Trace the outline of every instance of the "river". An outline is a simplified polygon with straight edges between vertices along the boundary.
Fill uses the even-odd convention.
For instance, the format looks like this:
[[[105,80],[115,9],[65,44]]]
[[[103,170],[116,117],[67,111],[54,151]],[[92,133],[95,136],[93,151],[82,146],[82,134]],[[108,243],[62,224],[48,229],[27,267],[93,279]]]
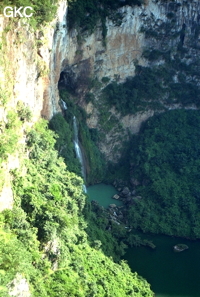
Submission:
[[[145,247],[133,248],[129,248],[124,258],[128,261],[129,265],[133,271],[137,271],[139,275],[143,276],[151,285],[152,290],[156,293],[156,297],[200,297],[200,241],[191,241],[179,238],[157,235],[147,235],[144,237],[152,241],[156,246],[155,250]],[[188,245],[189,249],[182,252],[177,253],[173,251],[173,246],[179,243],[183,243]]]
[[[139,275],[143,276],[151,285],[151,289],[155,292],[156,297],[200,297],[200,240],[195,241],[191,241],[184,239],[171,237],[160,235],[145,235],[145,238],[151,240],[156,246],[155,251],[147,247],[131,248],[128,249],[126,254],[124,257],[127,261],[133,272],[137,271]],[[116,204],[121,202],[112,199],[111,197],[116,194],[116,190],[112,186],[101,184],[95,185],[88,188],[88,194],[91,200],[97,200],[99,204],[105,207],[112,203]],[[173,250],[173,246],[179,243],[183,243],[188,245],[189,249],[182,252],[176,253]]]

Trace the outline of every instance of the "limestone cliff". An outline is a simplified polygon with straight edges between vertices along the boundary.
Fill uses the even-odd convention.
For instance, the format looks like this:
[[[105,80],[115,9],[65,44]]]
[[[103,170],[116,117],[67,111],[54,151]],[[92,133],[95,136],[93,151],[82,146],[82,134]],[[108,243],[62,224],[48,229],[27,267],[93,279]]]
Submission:
[[[96,128],[105,135],[101,140],[99,144],[101,150],[105,155],[108,160],[116,162],[120,156],[123,146],[123,142],[129,140],[129,134],[133,134],[138,132],[142,122],[154,114],[154,110],[150,109],[133,115],[128,115],[124,117],[113,108],[108,111],[108,107],[106,107],[102,98],[101,90],[107,85],[102,83],[95,89],[89,90],[95,94],[95,101],[86,103],[83,99],[88,90],[88,84],[93,77],[100,82],[105,77],[120,83],[127,78],[135,75],[135,66],[138,65],[150,67],[167,64],[163,57],[165,53],[169,54],[172,61],[176,62],[177,52],[183,51],[187,52],[187,55],[183,55],[180,60],[187,65],[192,63],[195,64],[199,53],[199,21],[200,5],[199,1],[193,0],[189,2],[182,0],[169,1],[159,0],[148,0],[144,5],[131,7],[125,6],[119,10],[121,17],[121,24],[117,26],[115,21],[107,19],[107,32],[106,41],[103,43],[101,28],[101,24],[97,25],[96,29],[93,34],[89,35],[88,32],[80,32],[75,29],[67,33],[67,46],[66,57],[63,66],[62,84],[73,89],[79,98],[79,104],[85,109],[89,116],[87,123],[90,128]],[[182,105],[175,103],[165,106],[167,109],[180,108]],[[153,60],[148,57],[153,51],[161,55],[157,58]],[[192,77],[187,71],[186,75],[188,81],[199,79]],[[175,82],[178,82],[177,76],[180,71],[176,71],[173,78]],[[107,129],[111,120],[115,122]],[[196,108],[192,104],[189,108]],[[147,99],[151,101],[152,97]]]
[[[199,23],[200,5],[199,1],[193,0],[189,2],[182,0],[169,1],[161,0],[148,0],[141,6],[125,6],[119,10],[121,17],[120,25],[110,19],[106,19],[107,33],[106,40],[103,40],[100,23],[96,25],[93,35],[75,28],[69,31],[67,27],[67,1],[60,1],[57,16],[49,26],[35,32],[23,21],[11,23],[0,15],[0,35],[5,44],[0,71],[1,86],[9,91],[9,100],[6,106],[0,105],[0,120],[5,127],[7,119],[7,110],[16,110],[17,102],[22,102],[31,109],[33,116],[32,120],[28,123],[29,127],[41,116],[50,119],[59,109],[58,82],[62,73],[60,82],[63,82],[64,86],[73,88],[78,99],[76,103],[82,106],[86,111],[88,115],[87,123],[90,128],[97,128],[101,134],[99,146],[108,161],[117,162],[122,153],[123,143],[129,140],[131,135],[138,132],[142,122],[154,114],[155,110],[148,108],[144,111],[124,116],[113,107],[109,109],[104,103],[101,92],[108,83],[100,82],[104,78],[121,83],[127,78],[135,75],[136,65],[151,67],[167,64],[163,54],[170,52],[171,59],[176,61],[177,51],[188,52],[182,55],[181,63],[189,67],[196,64],[194,72],[189,71],[185,74],[187,81],[193,81],[199,84],[198,69],[198,59],[200,46]],[[20,166],[19,153],[8,158],[7,162],[3,163],[1,170],[4,174],[3,187],[0,199],[0,209],[11,207],[13,199],[10,184],[11,178],[8,172]],[[94,95],[94,100],[89,102],[85,100],[89,84],[96,79],[97,86],[93,86],[90,90]],[[19,132],[21,136],[19,141],[23,147],[25,142],[24,125]],[[155,49],[159,55],[154,61],[148,57]],[[179,82],[179,70],[173,76],[174,82]],[[176,108],[182,105],[174,103],[165,107],[170,108]],[[195,104],[189,108],[196,108]]]
[[[0,210],[7,208],[12,208],[13,200],[13,196],[11,188],[11,177],[10,172],[14,169],[20,167],[20,154],[23,153],[25,142],[25,130],[27,129],[42,116],[49,119],[55,113],[60,110],[58,102],[59,100],[58,96],[57,83],[59,77],[61,61],[65,58],[61,56],[64,52],[66,31],[66,1],[60,1],[56,17],[52,23],[47,26],[35,31],[24,21],[15,21],[9,20],[0,15],[0,58],[1,62],[0,71],[0,101],[0,119],[1,127],[0,134],[4,133],[4,129],[8,120],[8,113],[11,111],[17,111],[17,107],[19,102],[32,111],[32,120],[25,123],[19,129],[18,133],[19,139],[18,143],[20,148],[14,153],[8,156],[7,160],[1,164],[0,172],[2,177],[0,195]],[[6,100],[3,99],[6,95]]]
[[[5,66],[1,65],[0,71],[1,85],[7,88],[8,84],[6,73],[9,72],[13,92],[11,92],[8,104],[14,108],[17,101],[21,101],[33,111],[33,122],[37,120],[41,115],[49,119],[60,109],[58,102],[59,101],[58,94],[57,84],[62,70],[61,66],[67,55],[67,20],[66,16],[67,12],[67,1],[60,0],[56,17],[48,26],[43,27],[39,30],[35,31],[24,21],[16,21],[12,22],[0,15],[0,36],[6,44],[3,55],[5,53],[4,58],[6,61]]]

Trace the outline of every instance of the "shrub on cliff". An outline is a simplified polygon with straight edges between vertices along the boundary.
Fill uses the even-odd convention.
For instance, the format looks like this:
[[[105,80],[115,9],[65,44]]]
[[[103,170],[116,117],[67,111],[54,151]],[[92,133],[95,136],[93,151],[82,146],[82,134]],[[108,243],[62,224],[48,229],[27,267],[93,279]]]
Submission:
[[[69,4],[68,20],[69,28],[71,29],[75,26],[79,27],[82,31],[87,30],[91,33],[93,32],[99,20],[102,24],[102,35],[104,40],[106,36],[106,27],[105,25],[106,17],[112,18],[117,25],[117,19],[121,19],[121,14],[117,12],[118,9],[126,5],[140,5],[145,1],[141,0],[127,0],[123,1],[109,0],[69,0]]]
[[[15,6],[18,8],[22,6],[24,7],[29,6],[33,8],[33,15],[29,20],[32,26],[37,27],[38,27],[42,24],[48,23],[48,22],[52,21],[55,16],[57,9],[58,0],[45,0],[41,1],[27,0],[3,0],[0,4],[0,12],[1,14],[4,8],[4,7],[9,6],[13,7]]]

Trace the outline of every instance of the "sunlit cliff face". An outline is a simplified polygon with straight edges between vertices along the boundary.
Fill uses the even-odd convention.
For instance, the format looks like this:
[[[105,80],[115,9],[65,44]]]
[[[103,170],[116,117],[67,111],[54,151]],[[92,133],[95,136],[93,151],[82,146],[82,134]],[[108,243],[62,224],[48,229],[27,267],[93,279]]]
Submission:
[[[96,77],[100,80],[104,77],[108,77],[112,80],[117,78],[120,83],[127,78],[134,75],[136,62],[142,65],[148,65],[148,61],[141,56],[145,47],[153,47],[159,49],[166,50],[170,47],[176,46],[180,39],[180,33],[176,38],[175,34],[183,30],[181,39],[184,44],[190,46],[191,40],[191,34],[195,35],[196,42],[198,47],[198,32],[195,33],[195,27],[199,21],[198,17],[200,9],[200,3],[194,0],[189,3],[182,0],[170,2],[152,0],[146,2],[146,4],[139,7],[131,7],[125,6],[121,10],[123,16],[120,26],[116,26],[111,20],[107,20],[107,33],[105,44],[102,39],[102,33],[98,25],[93,34],[83,33],[81,42],[77,40],[78,31],[74,29],[69,32],[67,29],[67,6],[65,1],[60,2],[56,19],[48,27],[37,32],[32,32],[30,28],[17,24],[14,29],[6,34],[6,38],[9,45],[7,49],[7,58],[12,62],[9,66],[9,71],[12,75],[13,85],[13,107],[18,100],[25,102],[34,112],[35,118],[41,114],[49,119],[59,109],[58,102],[59,98],[57,88],[60,73],[66,69],[70,69],[73,75],[78,79],[80,75],[85,75],[84,70],[87,66],[87,75]],[[152,37],[147,39],[144,32],[150,29],[154,31],[163,33],[163,38],[159,41]],[[0,32],[7,27],[7,19],[0,17]],[[173,13],[176,17],[171,19]],[[79,90],[84,92],[84,88]],[[174,35],[172,39],[172,32]]]
[[[55,113],[60,110],[58,104],[58,99],[57,82],[59,77],[61,62],[64,59],[60,53],[62,51],[61,46],[65,42],[61,40],[66,34],[66,1],[61,1],[59,5],[57,15],[53,22],[46,27],[34,32],[32,28],[23,20],[17,22],[13,25],[10,24],[8,19],[0,15],[0,35],[2,42],[2,50],[0,54],[1,61],[0,66],[0,85],[5,91],[8,98],[7,103],[0,106],[0,122],[7,123],[7,111],[16,111],[18,101],[23,102],[25,106],[31,110],[32,114],[32,118],[28,125],[30,126],[42,116],[48,119]],[[21,132],[20,144],[21,152],[16,152],[14,156],[9,156],[7,161],[3,163],[1,168],[4,178],[3,183],[3,187],[0,194],[0,211],[6,208],[12,208],[13,202],[13,194],[11,188],[11,182],[12,178],[9,171],[20,167],[20,159],[19,155],[23,152],[23,147],[25,146],[24,127],[22,127]]]
[[[142,57],[143,50],[147,47],[161,48],[165,50],[176,45],[180,41],[180,36],[171,38],[172,33],[179,32],[184,29],[184,36],[182,36],[182,42],[189,45],[190,40],[189,36],[194,33],[195,26],[198,22],[198,14],[200,10],[200,6],[199,2],[194,0],[189,3],[182,1],[169,2],[152,0],[140,7],[130,7],[126,6],[121,9],[123,17],[120,26],[116,26],[111,20],[107,20],[107,34],[104,46],[100,26],[97,27],[93,34],[83,33],[81,42],[77,40],[78,31],[74,29],[69,32],[67,29],[67,6],[65,1],[60,2],[56,19],[45,29],[38,32],[31,32],[30,28],[24,27],[18,23],[13,31],[7,33],[6,36],[9,46],[7,56],[12,63],[9,66],[9,72],[12,73],[13,85],[13,107],[18,100],[24,101],[34,112],[35,117],[42,115],[49,118],[59,109],[58,102],[59,98],[57,88],[60,73],[66,69],[70,70],[77,80],[87,73],[88,77],[96,77],[100,80],[104,77],[108,77],[112,80],[117,78],[120,83],[128,77],[133,76],[135,72],[135,63],[142,65],[148,65],[148,61]],[[163,32],[163,37],[159,42],[154,38],[146,38],[144,31],[149,29]],[[7,19],[1,17],[0,21],[1,25],[0,30],[6,29],[7,23]],[[169,14],[173,14],[177,17],[174,19],[169,19]],[[84,86],[78,91],[84,93]],[[195,34],[197,43],[199,38]]]
[[[94,106],[91,102],[86,104],[83,99],[88,90],[88,83],[91,78],[96,78],[101,82],[102,77],[109,77],[110,81],[115,80],[122,82],[128,77],[135,76],[135,65],[138,64],[142,66],[153,66],[165,63],[163,59],[151,62],[142,55],[145,50],[157,50],[163,52],[171,51],[171,55],[175,57],[179,43],[188,49],[190,56],[197,56],[199,47],[198,32],[200,5],[196,0],[188,2],[182,0],[172,1],[163,1],[151,0],[145,2],[145,5],[132,7],[126,6],[121,9],[123,17],[119,26],[115,25],[111,20],[107,20],[107,35],[104,43],[102,36],[101,25],[97,26],[96,30],[90,35],[86,32],[81,35],[81,41],[77,38],[78,34],[77,30],[73,30],[67,33],[67,40],[66,57],[62,64],[62,82],[66,82],[66,87],[72,87],[79,98],[79,104],[85,109],[89,116],[87,122],[89,127],[101,130],[101,126],[99,122],[99,110],[101,103],[101,95],[95,94],[99,107]],[[122,148],[122,140],[128,140],[128,133],[133,134],[138,132],[142,122],[154,114],[154,110],[150,110],[134,115],[130,115],[123,117],[113,109],[109,112],[121,123],[122,127],[121,133],[114,128],[106,134],[104,139],[100,144],[100,148],[107,160],[116,162],[121,155],[120,148]]]
[[[136,63],[143,66],[151,66],[165,62],[161,60],[151,63],[141,55],[145,49],[156,49],[164,52],[170,50],[173,57],[176,53],[179,42],[186,47],[190,56],[186,62],[199,56],[200,38],[198,29],[199,25],[200,4],[198,0],[188,1],[181,0],[171,1],[150,0],[140,7],[132,7],[126,6],[121,9],[123,17],[119,26],[115,25],[111,20],[107,20],[107,38],[103,42],[101,27],[97,25],[94,33],[90,35],[86,32],[81,35],[81,42],[77,37],[79,32],[75,29],[68,31],[67,26],[67,4],[64,0],[60,2],[55,20],[45,28],[34,33],[28,25],[18,22],[12,29],[8,30],[8,19],[0,16],[0,35],[4,34],[6,44],[4,57],[5,67],[0,66],[0,77],[1,85],[9,87],[10,95],[8,106],[15,111],[18,100],[23,102],[32,110],[34,123],[41,116],[49,119],[60,110],[59,104],[58,83],[61,73],[67,74],[70,82],[74,84],[82,106],[88,114],[87,124],[91,128],[102,129],[99,120],[99,109],[91,103],[84,102],[84,97],[88,87],[88,81],[92,78],[97,78],[100,82],[103,77],[108,77],[111,81],[116,79],[120,82],[135,74],[135,67]],[[113,109],[109,110],[121,125],[121,131],[114,128],[106,134],[99,147],[107,159],[116,163],[121,154],[122,142],[129,139],[129,133],[133,134],[138,132],[142,123],[155,113],[151,109],[142,113],[123,117]],[[10,188],[10,178],[7,177],[6,186],[3,190],[8,197],[9,205],[12,205],[12,194]],[[6,110],[0,106],[0,121],[6,119]],[[101,106],[101,96],[99,92],[95,95],[95,99]],[[5,177],[10,169],[10,165],[5,165]],[[17,159],[9,164],[20,164]],[[11,165],[13,169],[19,165]],[[157,33],[160,37],[156,38]]]

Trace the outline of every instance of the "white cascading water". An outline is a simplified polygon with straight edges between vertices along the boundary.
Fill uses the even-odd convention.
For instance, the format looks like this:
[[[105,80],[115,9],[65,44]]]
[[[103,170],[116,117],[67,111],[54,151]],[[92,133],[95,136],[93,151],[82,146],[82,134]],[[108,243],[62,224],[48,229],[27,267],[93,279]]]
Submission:
[[[64,101],[61,99],[60,99],[62,107],[63,110],[67,110],[67,104],[64,102],[66,101]]]
[[[74,115],[73,120],[74,137],[74,144],[76,155],[76,156],[79,160],[81,165],[81,171],[84,181],[86,177],[85,170],[83,157],[81,149],[79,145],[78,132],[78,128],[76,118]],[[86,187],[87,186],[83,185],[83,190],[86,194],[87,190]]]

